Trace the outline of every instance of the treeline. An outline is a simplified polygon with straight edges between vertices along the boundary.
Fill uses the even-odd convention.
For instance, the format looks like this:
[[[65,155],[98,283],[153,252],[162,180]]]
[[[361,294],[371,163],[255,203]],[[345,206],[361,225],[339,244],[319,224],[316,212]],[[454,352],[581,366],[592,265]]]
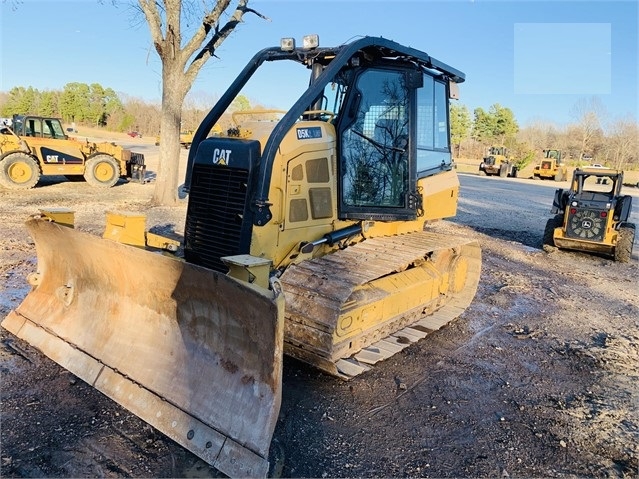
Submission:
[[[483,158],[488,146],[505,146],[516,160],[518,167],[522,169],[532,162],[537,162],[541,156],[544,149],[561,149],[564,157],[574,166],[598,163],[617,169],[639,169],[639,126],[635,119],[615,119],[608,122],[605,111],[597,98],[577,102],[570,113],[575,118],[575,122],[562,126],[558,126],[550,122],[539,121],[520,129],[512,110],[495,103],[487,111],[482,108],[477,108],[471,113],[466,106],[452,103],[450,112],[451,122],[451,138],[457,159],[470,158]]]
[[[61,91],[40,91],[31,87],[14,87],[8,92],[0,92],[0,117],[10,118],[15,114],[28,114],[61,118],[65,123],[102,128],[106,130],[120,132],[138,131],[144,135],[156,135],[160,128],[160,105],[146,102],[138,99],[126,98],[122,99],[112,88],[106,88],[99,84],[67,83]],[[206,112],[204,109],[191,108],[183,113],[184,129],[192,130],[196,128]]]
[[[27,114],[61,118],[65,124],[75,123],[76,127],[87,126],[102,128],[109,131],[122,132],[138,131],[144,136],[157,135],[160,129],[161,105],[156,103],[149,103],[139,99],[117,94],[110,88],[104,88],[101,84],[67,83],[61,91],[40,91],[31,87],[14,87],[8,92],[0,92],[0,118],[10,118],[15,114]],[[196,129],[218,98],[187,98],[182,113],[182,130],[192,130]],[[231,110],[242,110],[260,107],[252,105],[246,96],[239,95],[231,106]],[[231,121],[225,118],[225,124]]]
[[[521,168],[539,159],[543,149],[560,149],[566,159],[576,165],[599,163],[618,169],[639,169],[639,126],[635,119],[617,119],[607,122],[607,116],[597,98],[578,102],[571,112],[574,122],[563,126],[541,121],[521,128],[511,110],[496,103],[485,109],[477,108],[471,113],[465,105],[453,103],[450,111],[453,151],[455,158],[483,158],[488,146],[506,146]],[[62,118],[65,123],[97,127],[120,132],[138,131],[144,135],[156,135],[159,131],[160,105],[118,95],[110,88],[105,88],[99,84],[68,83],[61,91],[40,91],[31,87],[15,87],[8,92],[0,93],[0,117],[10,117],[14,114],[30,114]],[[183,109],[182,130],[195,130],[216,99],[207,98],[197,102],[187,101]],[[245,96],[239,96],[234,109],[241,110],[260,107],[252,104]]]
[[[116,93],[110,88],[105,88],[98,84],[69,83],[60,91],[40,91],[31,87],[14,87],[0,100],[0,117],[10,117],[14,114],[29,114],[62,118],[64,122],[81,124],[99,127],[113,126],[117,130],[126,129],[135,119],[131,114],[127,115],[125,107]]]

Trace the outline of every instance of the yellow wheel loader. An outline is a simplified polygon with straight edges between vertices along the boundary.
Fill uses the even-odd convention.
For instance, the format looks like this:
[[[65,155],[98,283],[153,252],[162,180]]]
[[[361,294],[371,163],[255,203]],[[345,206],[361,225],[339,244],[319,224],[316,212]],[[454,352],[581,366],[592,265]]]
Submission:
[[[496,147],[494,146],[489,148],[485,157],[479,166],[479,174],[482,176],[498,176],[503,178],[510,177],[517,177],[518,169],[513,158],[509,154],[508,149],[504,147]]]
[[[556,189],[551,211],[555,216],[548,220],[544,231],[543,244],[560,248],[598,253],[610,256],[620,262],[627,262],[631,259],[635,235],[635,225],[628,222],[632,206],[632,195],[620,195],[623,183],[623,172],[609,168],[579,168],[574,171],[570,190]]]
[[[51,212],[26,222],[36,244],[39,268],[29,279],[34,288],[2,325],[229,476],[265,476],[268,471],[268,450],[279,412],[284,353],[347,381],[460,316],[472,301],[480,277],[481,255],[478,243],[431,232],[427,223],[456,215],[459,182],[452,165],[449,132],[449,97],[455,97],[465,74],[423,52],[383,38],[365,37],[337,47],[320,47],[316,36],[309,36],[299,48],[291,38],[256,54],[205,118],[193,138],[183,190],[189,194],[181,259],[145,249],[143,218],[113,214],[102,239],[68,227]],[[261,64],[286,61],[309,69],[311,80],[306,90],[283,115],[241,115],[250,122],[210,136],[210,131]]]
[[[108,142],[98,143],[82,142],[65,134],[60,119],[34,116],[14,115],[11,127],[3,127],[0,136],[0,185],[8,189],[29,189],[35,187],[42,176],[59,175],[66,176],[71,181],[83,179],[92,186],[103,188],[113,187],[121,178],[127,178],[133,181],[144,183],[145,170],[144,156]]]
[[[533,168],[533,179],[551,179],[558,182],[567,180],[567,166],[563,163],[562,152],[559,150],[550,149],[546,150],[543,150],[544,157],[540,163]]]

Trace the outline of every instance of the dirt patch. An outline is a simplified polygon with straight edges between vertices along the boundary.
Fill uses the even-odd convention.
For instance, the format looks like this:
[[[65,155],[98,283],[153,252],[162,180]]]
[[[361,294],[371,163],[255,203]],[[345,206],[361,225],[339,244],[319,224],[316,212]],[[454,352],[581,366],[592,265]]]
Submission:
[[[639,466],[639,327],[638,261],[622,264],[588,254],[538,250],[544,221],[531,213],[529,226],[513,231],[506,224],[488,229],[471,228],[459,220],[434,225],[440,231],[481,241],[483,254],[481,281],[475,301],[456,321],[347,383],[328,376],[289,358],[285,358],[282,408],[271,448],[272,475],[291,477],[636,477]],[[218,472],[3,329],[0,333],[1,412],[2,416],[0,472],[1,477],[219,477]],[[142,212],[148,215],[148,224],[181,234],[186,205],[174,208],[150,207],[151,185],[121,184],[109,190],[96,190],[85,184],[52,179],[29,192],[0,192],[0,278],[0,319],[17,306],[28,291],[25,276],[36,269],[35,248],[23,225],[24,219],[42,207],[73,207],[79,229],[101,235],[106,210]],[[146,155],[153,172],[153,155]]]

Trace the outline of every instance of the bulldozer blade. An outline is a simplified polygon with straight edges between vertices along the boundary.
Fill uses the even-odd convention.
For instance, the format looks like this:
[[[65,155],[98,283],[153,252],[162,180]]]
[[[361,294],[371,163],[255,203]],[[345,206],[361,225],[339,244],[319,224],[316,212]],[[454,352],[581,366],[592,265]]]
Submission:
[[[232,477],[265,477],[268,472],[268,451],[280,408],[282,372],[284,303],[282,295],[167,256],[107,240],[41,219],[30,218],[26,225],[35,242],[39,269],[29,280],[33,287],[20,305],[4,319],[2,326],[41,351],[50,358],[225,474]]]

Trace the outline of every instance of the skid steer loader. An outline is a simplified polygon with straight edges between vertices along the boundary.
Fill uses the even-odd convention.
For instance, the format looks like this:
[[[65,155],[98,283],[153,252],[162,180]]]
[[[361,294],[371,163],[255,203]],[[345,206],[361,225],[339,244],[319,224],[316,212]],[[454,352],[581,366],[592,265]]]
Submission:
[[[109,142],[95,143],[68,137],[64,131],[60,119],[26,115],[14,115],[11,127],[5,126],[0,133],[0,185],[7,189],[29,189],[35,187],[42,176],[61,175],[65,176],[70,180],[84,180],[92,186],[103,188],[111,188],[123,177],[136,182],[144,183],[145,171],[144,156]]]
[[[145,250],[138,216],[120,215],[108,224],[103,239],[69,228],[48,212],[26,221],[37,248],[38,270],[29,279],[34,288],[2,325],[229,476],[265,476],[268,470],[268,450],[280,407],[283,354],[288,354],[347,381],[460,316],[474,298],[480,274],[481,255],[478,243],[429,231],[428,222],[456,215],[459,182],[451,161],[448,106],[465,74],[420,51],[383,38],[365,37],[337,47],[319,47],[317,36],[308,36],[300,48],[290,39],[256,54],[207,115],[194,136],[183,190],[189,195],[181,259]],[[276,120],[271,110],[261,122],[258,114],[237,116],[251,121],[210,136],[213,127],[262,63],[284,61],[300,64],[310,70],[311,82],[295,103]]]
[[[609,256],[620,262],[627,262],[631,259],[635,235],[635,224],[628,222],[632,207],[632,196],[621,194],[623,182],[623,171],[597,167],[578,168],[574,171],[570,189],[556,189],[551,213],[555,215],[546,222],[542,245],[567,249],[598,253]]]

